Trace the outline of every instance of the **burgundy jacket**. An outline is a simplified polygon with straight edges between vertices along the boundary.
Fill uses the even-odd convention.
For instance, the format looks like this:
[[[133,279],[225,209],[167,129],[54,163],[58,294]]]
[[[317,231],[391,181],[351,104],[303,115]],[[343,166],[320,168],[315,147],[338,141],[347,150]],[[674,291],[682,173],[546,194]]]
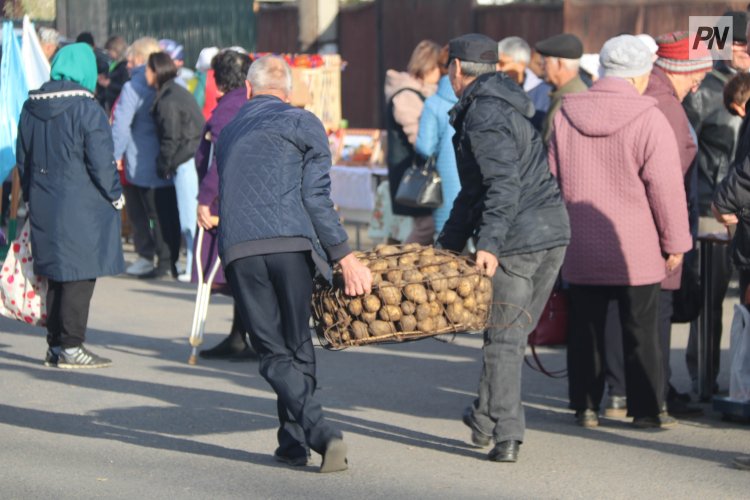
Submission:
[[[690,129],[691,127],[686,113],[670,81],[662,69],[655,66],[652,71],[648,87],[644,94],[657,99],[657,108],[663,113],[670,125],[677,141],[680,162],[683,178],[687,177],[690,168],[697,154],[697,147]],[[669,290],[676,290],[680,288],[682,269],[682,265],[667,275],[666,279],[662,283],[662,289]]]

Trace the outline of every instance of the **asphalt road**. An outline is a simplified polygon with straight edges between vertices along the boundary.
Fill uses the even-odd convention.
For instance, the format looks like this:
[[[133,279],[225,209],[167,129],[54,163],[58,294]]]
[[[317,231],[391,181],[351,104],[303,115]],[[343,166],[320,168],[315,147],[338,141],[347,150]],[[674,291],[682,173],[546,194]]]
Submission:
[[[598,429],[577,428],[567,405],[567,380],[551,380],[524,367],[523,387],[528,429],[518,464],[499,464],[486,461],[487,450],[474,448],[460,419],[461,411],[472,400],[479,376],[481,343],[477,336],[461,336],[451,345],[429,339],[407,344],[355,348],[337,353],[318,349],[320,398],[331,421],[342,429],[349,447],[350,471],[326,475],[317,474],[318,456],[306,468],[290,468],[274,462],[276,415],[274,396],[252,362],[203,361],[189,367],[187,337],[192,317],[194,288],[170,280],[142,281],[120,277],[99,280],[94,296],[87,344],[92,350],[115,360],[112,368],[70,372],[42,366],[46,345],[43,330],[0,319],[0,498],[216,499],[417,498],[443,499],[476,498],[750,498],[750,472],[735,470],[729,463],[736,454],[750,454],[750,425],[723,421],[707,404],[705,417],[682,421],[675,430],[633,430],[626,420],[604,420]],[[206,343],[213,346],[230,329],[231,305],[227,298],[218,298],[210,306]],[[673,336],[673,379],[682,391],[689,387],[683,359],[688,329],[678,325]],[[564,350],[544,349],[543,358],[552,368],[564,365]],[[723,367],[728,367],[728,339],[725,335]],[[725,304],[725,322],[729,324],[732,299]],[[723,369],[719,385],[728,387],[727,369]]]

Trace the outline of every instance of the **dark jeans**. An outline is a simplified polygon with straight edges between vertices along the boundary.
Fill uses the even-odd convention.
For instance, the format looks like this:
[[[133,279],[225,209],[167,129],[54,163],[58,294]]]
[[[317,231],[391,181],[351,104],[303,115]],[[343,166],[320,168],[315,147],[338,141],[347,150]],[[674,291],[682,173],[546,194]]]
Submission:
[[[341,433],[330,426],[324,417],[321,405],[314,398],[316,387],[315,358],[309,325],[314,267],[309,252],[294,252],[247,257],[231,262],[226,268],[226,275],[234,293],[235,300],[253,347],[259,356],[261,374],[277,394],[277,409],[280,426],[277,435],[280,453],[289,457],[307,456],[308,448],[322,454],[331,438],[341,438]]]
[[[603,367],[605,330],[609,300],[616,300],[619,309],[625,365],[626,394],[628,401],[628,414],[634,417],[655,416],[660,412],[664,399],[663,393],[664,381],[660,345],[658,334],[660,285],[628,286],[588,286],[571,284],[569,290],[568,370],[570,407],[576,411],[588,409],[598,411],[604,390],[605,376]]]
[[[710,338],[713,344],[713,375],[714,383],[720,369],[721,344],[722,328],[723,304],[731,278],[733,269],[731,261],[731,245],[718,245],[713,246],[712,273],[712,281],[710,285],[713,290],[713,302],[711,306],[713,311],[713,323],[711,327]],[[693,321],[690,326],[690,330],[685,358],[688,372],[692,380],[697,381],[698,375],[697,343],[698,339],[697,322]]]
[[[77,347],[84,343],[91,299],[93,294],[96,279],[89,280],[65,282],[60,282],[49,279],[46,299],[47,313],[47,342],[50,347],[72,348]]]
[[[521,399],[521,377],[527,338],[537,323],[557,278],[565,253],[566,246],[533,253],[503,257],[499,259],[500,265],[492,279],[494,292],[493,305],[490,320],[491,327],[484,333],[483,366],[480,380],[478,397],[474,402],[471,416],[477,428],[485,434],[494,436],[496,442],[511,440],[524,441],[525,417]]]
[[[606,325],[604,345],[605,351],[605,376],[610,396],[626,396],[625,367],[621,324],[618,304],[617,300],[611,300],[608,307]],[[662,366],[664,377],[664,397],[666,398],[669,393],[671,374],[670,358],[671,346],[671,335],[674,292],[670,290],[661,290],[659,296],[659,318],[658,322],[660,349],[662,357]]]
[[[181,233],[175,188],[172,186],[160,188],[148,188],[130,185],[126,187],[126,209],[134,231],[134,244],[136,252],[142,257],[151,260],[156,255],[161,267],[173,267],[179,258],[179,253],[181,241]]]
[[[126,201],[125,207],[130,225],[132,229],[134,246],[136,252],[139,256],[148,260],[152,261],[157,254],[158,250],[165,248],[159,231],[152,231],[151,222],[156,220],[156,216],[155,207],[149,205],[148,199],[144,196],[147,189],[132,185],[123,185],[123,191]]]

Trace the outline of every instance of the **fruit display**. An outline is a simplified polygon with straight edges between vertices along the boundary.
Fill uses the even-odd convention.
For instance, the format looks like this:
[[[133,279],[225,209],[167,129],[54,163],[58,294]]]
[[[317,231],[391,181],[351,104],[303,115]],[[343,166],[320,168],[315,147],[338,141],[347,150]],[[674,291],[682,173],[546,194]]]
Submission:
[[[469,259],[442,250],[415,244],[399,245],[380,245],[370,252],[355,252],[355,256],[372,271],[373,283],[371,294],[351,298],[343,292],[343,279],[339,271],[334,273],[333,286],[318,281],[313,297],[313,320],[322,345],[331,349],[378,343],[411,340],[442,334],[481,331],[486,327],[492,300],[492,279],[482,275]]]

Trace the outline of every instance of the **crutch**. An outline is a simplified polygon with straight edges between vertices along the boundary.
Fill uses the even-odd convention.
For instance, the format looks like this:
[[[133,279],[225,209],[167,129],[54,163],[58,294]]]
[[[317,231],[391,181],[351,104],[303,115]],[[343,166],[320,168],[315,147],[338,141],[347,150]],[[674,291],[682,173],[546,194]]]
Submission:
[[[219,268],[221,261],[218,254],[206,280],[204,283],[204,278],[202,256],[202,248],[204,233],[203,227],[199,226],[194,260],[196,264],[198,283],[194,313],[189,342],[192,347],[191,354],[188,360],[189,365],[195,365],[197,362],[197,348],[202,344],[204,333],[208,306],[210,298],[211,287]],[[212,217],[212,222],[218,223],[218,217]]]

